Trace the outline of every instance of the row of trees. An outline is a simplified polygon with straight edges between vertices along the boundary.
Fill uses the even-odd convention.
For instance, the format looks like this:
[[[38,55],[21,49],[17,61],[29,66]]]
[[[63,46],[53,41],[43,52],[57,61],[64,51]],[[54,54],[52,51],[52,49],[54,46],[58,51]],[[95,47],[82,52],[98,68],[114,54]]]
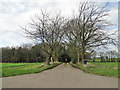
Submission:
[[[39,48],[37,49],[28,49],[28,52],[31,53],[30,56],[34,55],[33,56],[30,60],[36,60],[37,55],[33,51],[38,52],[45,57],[46,64],[50,64],[50,61],[57,61],[60,55],[64,53],[67,53],[73,60],[77,60],[77,62],[81,61],[83,63],[85,59],[89,57],[96,47],[104,46],[110,44],[116,44],[114,38],[111,36],[115,34],[108,34],[104,32],[104,30],[107,26],[111,25],[105,18],[109,15],[108,10],[106,10],[106,5],[107,7],[108,3],[101,7],[98,7],[95,3],[89,2],[84,2],[79,4],[78,11],[75,13],[69,18],[62,17],[60,13],[56,15],[52,15],[48,13],[45,11],[41,11],[41,13],[40,14],[36,14],[31,20],[31,22],[29,22],[27,26],[23,27],[21,27],[26,34],[26,36],[38,42]],[[20,48],[15,51],[17,52],[13,55],[17,55],[16,53],[22,51],[21,50]],[[29,60],[29,54],[24,56],[28,56],[28,59],[26,60]],[[18,60],[23,60],[22,58]],[[23,50],[24,53],[24,51],[25,47]],[[14,58],[16,57],[11,57]]]
[[[85,57],[86,59],[87,51],[89,54],[92,53],[94,48],[99,47],[105,45],[103,46],[110,44],[115,44],[114,40],[111,36],[115,34],[108,34],[104,32],[104,29],[108,26],[112,24],[105,19],[109,14],[107,9],[106,11],[106,5],[107,7],[108,3],[101,7],[98,7],[95,3],[89,2],[83,2],[85,3],[80,3],[78,8],[78,12],[73,14],[74,15],[70,17],[72,18],[65,18],[60,15],[60,13],[56,15],[52,16],[49,13],[41,11],[40,15],[35,15],[35,17],[30,21],[28,26],[21,28],[25,31],[26,35],[32,39],[34,39],[43,45],[40,47],[44,52],[48,58],[46,60],[46,64],[49,64],[50,60],[54,59],[52,58],[57,59],[54,57],[54,53],[59,45],[63,45],[66,48],[70,48],[67,50],[72,51],[72,56],[77,55],[77,59],[79,63],[81,57],[82,61],[83,64]],[[74,59],[73,57],[72,59]]]
[[[94,51],[91,56],[93,60],[94,63],[96,59],[101,59],[99,61],[101,61],[101,62],[115,62],[115,61],[120,61],[120,59],[118,59],[118,52],[116,52],[114,49],[113,51],[107,51],[107,52],[96,52]],[[98,61],[98,60],[97,61]]]
[[[45,62],[46,58],[47,60],[46,52],[45,54],[41,48],[40,48],[42,44],[34,45],[36,46],[25,44],[27,45],[23,45],[19,47],[10,47],[2,48],[2,62],[9,63],[25,63],[40,62]],[[53,61],[56,62],[54,61],[59,61],[63,62],[65,59],[69,59],[68,61],[72,59],[73,64],[78,63],[78,60],[77,51],[72,48],[73,47],[69,45],[68,44],[66,49],[63,45],[59,45],[57,48],[56,52],[54,52],[53,57]],[[118,53],[116,51],[100,52],[95,52],[95,51],[90,54],[89,52],[86,53],[85,58],[87,60],[93,60],[93,62],[98,61],[105,62],[109,62],[120,61],[118,58]],[[81,62],[82,60],[81,56],[79,56],[79,62]],[[100,60],[97,60],[98,59]]]

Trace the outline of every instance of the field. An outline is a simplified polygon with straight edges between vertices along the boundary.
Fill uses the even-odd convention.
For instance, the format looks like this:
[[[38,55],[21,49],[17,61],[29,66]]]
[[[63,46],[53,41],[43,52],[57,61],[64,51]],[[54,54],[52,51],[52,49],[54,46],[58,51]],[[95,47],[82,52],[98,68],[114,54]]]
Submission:
[[[119,76],[120,77],[118,74],[118,70],[119,70],[118,66],[118,62],[88,62],[87,66],[85,67],[81,65],[72,64],[71,62],[71,64],[75,67],[80,69],[84,71],[85,72],[93,74],[95,74],[103,76],[117,77]]]
[[[61,63],[56,63],[49,65],[44,66],[43,63],[2,63],[2,77],[14,76],[19,75],[26,74],[37,73],[47,69],[49,69],[56,66],[60,64]]]
[[[96,62],[101,62],[101,59],[95,59]],[[93,62],[93,60],[86,60],[89,62]],[[116,62],[120,60],[118,59],[114,59],[115,62],[116,60]],[[105,61],[106,61],[106,60],[105,59]]]

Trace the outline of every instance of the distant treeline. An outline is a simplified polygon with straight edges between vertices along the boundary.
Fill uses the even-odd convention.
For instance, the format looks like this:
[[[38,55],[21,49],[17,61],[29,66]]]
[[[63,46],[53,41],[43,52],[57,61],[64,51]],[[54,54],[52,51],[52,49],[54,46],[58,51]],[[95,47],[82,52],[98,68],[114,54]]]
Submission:
[[[103,57],[104,56],[97,58],[92,58],[91,61],[96,62],[120,62],[120,59],[118,58],[113,58]]]
[[[7,63],[31,63],[35,62],[33,63],[41,62],[45,62],[48,57],[48,56],[43,50],[41,47],[42,47],[42,44],[33,45],[25,44],[24,45],[13,47],[6,47],[2,48],[2,62]],[[62,54],[65,53],[65,49],[64,46],[60,45],[59,45],[53,53],[52,55],[53,57],[53,61],[58,61]]]
[[[28,63],[37,62],[44,62],[45,60],[45,59],[44,55],[43,55],[41,50],[37,44],[36,46],[28,47],[22,46],[24,47],[20,46],[22,47],[13,47],[9,48],[11,47],[2,48],[2,62],[9,63],[20,63],[24,62]]]
[[[101,52],[97,52],[95,51],[91,54],[93,62],[97,61],[104,62],[111,62],[120,61],[120,59],[118,57],[119,53],[114,50],[113,51]],[[99,57],[96,57],[97,54]]]
[[[5,63],[30,63],[45,62],[46,60],[49,56],[43,51],[41,47],[42,47],[42,44],[38,44],[33,46],[31,45],[25,44],[27,45],[23,45],[18,47],[8,47],[2,48],[2,62]],[[54,51],[52,54],[53,59],[54,63],[56,61],[58,61],[62,62],[65,58],[61,56],[69,57],[69,59],[76,63],[78,59],[77,52],[73,47],[74,46],[69,45],[68,44],[66,49],[64,44],[60,44]],[[90,57],[90,55],[87,55],[87,57]],[[79,57],[81,61],[81,56],[79,56]]]
[[[34,45],[24,44],[26,45],[22,45],[18,47],[8,47],[2,48],[2,62],[7,63],[30,63],[45,62],[48,57],[49,57],[48,54],[45,53],[41,47],[43,46],[42,44],[38,44],[33,46]],[[73,63],[77,63],[79,59],[79,63],[80,61],[81,63],[82,59],[81,55],[78,56],[78,52],[74,47],[74,46],[70,44],[64,45],[66,44],[62,43],[53,51],[52,56],[53,61],[59,61],[63,62],[66,58],[70,60],[72,60]],[[98,53],[94,51],[93,53],[86,52],[85,56],[85,60],[90,60],[94,62],[111,62],[120,61],[120,59],[117,58],[117,52],[113,51],[108,52],[104,53],[105,52],[99,52],[99,57],[96,57],[96,53]],[[49,51],[50,51],[49,47],[48,50]],[[51,58],[50,59],[51,61]]]

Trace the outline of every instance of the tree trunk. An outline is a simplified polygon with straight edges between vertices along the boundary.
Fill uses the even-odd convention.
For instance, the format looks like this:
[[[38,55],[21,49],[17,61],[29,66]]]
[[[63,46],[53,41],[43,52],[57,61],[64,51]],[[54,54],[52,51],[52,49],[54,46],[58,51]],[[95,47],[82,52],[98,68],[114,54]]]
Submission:
[[[82,65],[84,63],[85,53],[85,48],[83,44],[82,46]]]
[[[58,61],[57,57],[57,53],[55,51],[55,61],[53,62],[57,62]]]
[[[48,57],[45,62],[45,65],[50,65],[50,57]]]
[[[84,53],[82,51],[82,65],[84,62]]]
[[[78,59],[77,64],[80,64],[80,57],[78,52]]]
[[[51,56],[51,64],[55,63],[53,62],[53,58]]]

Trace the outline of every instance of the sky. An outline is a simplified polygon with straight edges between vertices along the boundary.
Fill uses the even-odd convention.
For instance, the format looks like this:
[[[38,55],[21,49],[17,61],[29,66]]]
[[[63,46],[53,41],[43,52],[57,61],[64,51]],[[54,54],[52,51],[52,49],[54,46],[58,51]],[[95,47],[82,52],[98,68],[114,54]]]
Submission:
[[[41,9],[44,10],[46,10],[52,13],[57,13],[61,11],[61,14],[66,17],[70,16],[75,8],[76,11],[78,5],[81,0],[29,0],[29,3],[28,0],[0,0],[0,47],[15,46],[21,45],[27,43],[33,43],[33,40],[31,40],[25,37],[21,28],[20,28],[21,26],[24,27],[36,13],[39,13]],[[109,8],[110,15],[107,19],[114,24],[116,24],[116,26],[108,28],[110,29],[109,31],[110,33],[115,31],[116,29],[117,31],[118,17],[118,1],[116,0],[116,2],[110,2],[113,0],[107,0],[110,1],[108,8]],[[104,1],[100,3],[100,4],[104,4]],[[114,47],[110,47],[113,48],[114,50]],[[101,0],[97,0],[99,1]],[[99,6],[99,3],[98,4]]]

